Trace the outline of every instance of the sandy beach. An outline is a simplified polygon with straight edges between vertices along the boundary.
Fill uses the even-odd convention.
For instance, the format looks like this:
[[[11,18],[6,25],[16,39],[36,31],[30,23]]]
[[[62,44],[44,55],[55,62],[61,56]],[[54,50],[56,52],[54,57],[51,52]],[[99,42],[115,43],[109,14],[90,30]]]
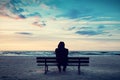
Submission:
[[[120,80],[120,56],[116,55],[107,55],[109,56],[102,55],[99,55],[95,56],[89,56],[90,58],[90,65],[86,67],[81,67],[81,75],[78,75],[77,72],[77,66],[75,67],[67,67],[67,72],[65,72],[59,73],[57,68],[56,66],[54,67],[51,66],[50,65],[48,74],[45,75],[44,72],[44,67],[37,66],[36,61],[36,57],[34,56],[0,56],[0,80],[64,80],[62,79],[67,80]]]

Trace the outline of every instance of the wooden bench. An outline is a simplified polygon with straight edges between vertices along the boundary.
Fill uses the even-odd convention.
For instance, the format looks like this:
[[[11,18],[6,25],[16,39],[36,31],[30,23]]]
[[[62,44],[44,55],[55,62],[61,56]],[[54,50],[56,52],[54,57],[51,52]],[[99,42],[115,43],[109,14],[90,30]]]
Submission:
[[[78,66],[78,74],[80,74],[80,66],[89,66],[89,57],[68,57],[68,65],[66,66]],[[57,66],[56,57],[36,57],[36,61],[38,66],[45,66],[45,74],[47,74],[48,68],[48,66]]]

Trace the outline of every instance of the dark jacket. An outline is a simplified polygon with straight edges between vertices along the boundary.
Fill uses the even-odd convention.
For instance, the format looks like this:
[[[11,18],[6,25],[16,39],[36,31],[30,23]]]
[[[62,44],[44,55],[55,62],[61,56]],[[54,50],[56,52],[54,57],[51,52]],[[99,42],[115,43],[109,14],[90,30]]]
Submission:
[[[68,57],[68,49],[64,48],[58,49],[60,48],[56,48],[55,52],[56,56],[57,63],[61,65],[67,65]]]

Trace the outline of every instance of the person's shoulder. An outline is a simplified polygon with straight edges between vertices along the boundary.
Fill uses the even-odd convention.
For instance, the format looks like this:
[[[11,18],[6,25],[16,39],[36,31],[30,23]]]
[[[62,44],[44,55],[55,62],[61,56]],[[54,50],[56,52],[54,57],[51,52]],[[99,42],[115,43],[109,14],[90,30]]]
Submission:
[[[68,50],[66,47],[65,50]]]
[[[54,49],[57,50],[58,50],[58,48]]]

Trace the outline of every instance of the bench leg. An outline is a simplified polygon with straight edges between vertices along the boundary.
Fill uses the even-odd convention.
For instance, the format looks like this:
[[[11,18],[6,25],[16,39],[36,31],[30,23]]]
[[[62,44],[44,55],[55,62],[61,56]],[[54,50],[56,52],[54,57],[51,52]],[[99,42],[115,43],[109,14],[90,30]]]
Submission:
[[[80,76],[80,66],[78,66],[78,73]]]
[[[48,66],[45,66],[45,74],[47,74],[48,68]]]

